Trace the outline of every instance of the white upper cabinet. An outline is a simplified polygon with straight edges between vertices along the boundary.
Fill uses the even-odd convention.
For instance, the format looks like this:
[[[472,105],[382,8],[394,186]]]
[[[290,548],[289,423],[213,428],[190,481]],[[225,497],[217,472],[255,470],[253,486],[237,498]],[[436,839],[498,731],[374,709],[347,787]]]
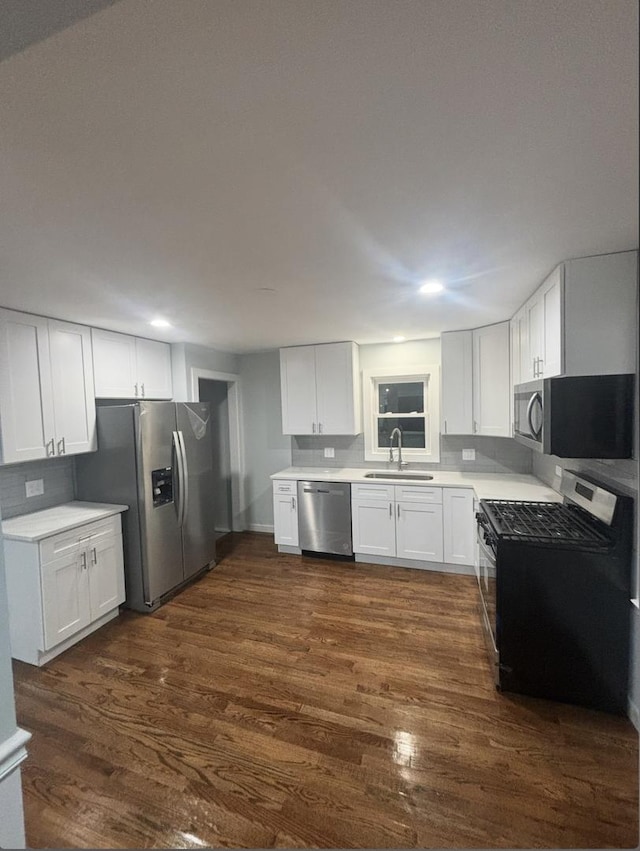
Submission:
[[[317,429],[315,345],[280,349],[280,363],[283,434],[315,434]]]
[[[470,434],[473,430],[473,398],[472,394],[473,380],[472,360],[473,362],[472,331],[458,331],[443,334],[441,338],[442,388],[442,430],[444,434]]]
[[[51,441],[55,440],[54,429],[47,319],[6,310],[0,310],[0,420],[2,431],[2,463],[20,462],[44,458],[51,453]]]
[[[170,345],[165,343],[92,328],[95,387],[96,398],[127,398],[172,399],[171,356]]]
[[[497,436],[510,436],[510,407],[511,391],[509,361],[510,347],[509,323],[505,322],[473,330],[446,333],[442,335],[442,432],[446,434],[475,434]]]
[[[511,436],[510,411],[511,388],[510,379],[509,352],[510,344],[508,322],[505,322],[473,330],[473,403],[474,417],[473,430],[475,434],[495,436]]]
[[[556,376],[562,374],[562,308],[563,268],[558,266],[512,319],[512,332],[516,339],[512,349],[512,369],[517,378],[513,383],[525,383],[539,378]]]
[[[2,462],[6,464],[96,450],[95,411],[92,362],[89,328],[7,310],[0,310],[0,422],[2,430]]]
[[[635,371],[635,344],[637,313],[636,301],[637,283],[637,251],[629,251],[568,260],[556,267],[512,319],[512,367],[515,384],[560,375],[585,375],[626,373]]]
[[[172,399],[171,352],[170,345],[166,343],[142,338],[135,338],[137,373],[139,388],[139,393],[142,398],[163,399]]]
[[[49,340],[51,363],[52,392],[56,438],[56,454],[76,454],[93,451],[97,448],[96,435],[96,412],[94,398],[92,354],[90,328],[49,319]]]
[[[280,350],[281,384],[283,434],[310,435],[317,434],[334,435],[361,433],[358,346],[351,342],[285,348]]]

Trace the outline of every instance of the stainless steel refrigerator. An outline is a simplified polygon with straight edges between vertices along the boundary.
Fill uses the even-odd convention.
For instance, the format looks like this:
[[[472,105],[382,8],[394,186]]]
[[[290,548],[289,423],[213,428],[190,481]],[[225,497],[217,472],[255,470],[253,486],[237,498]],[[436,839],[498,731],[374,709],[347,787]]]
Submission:
[[[76,457],[78,499],[125,504],[130,508],[122,515],[125,559],[126,605],[138,611],[149,612],[158,607],[169,594],[203,570],[215,564],[214,493],[210,415],[208,403],[139,402],[131,404],[100,406],[97,410],[98,452]]]

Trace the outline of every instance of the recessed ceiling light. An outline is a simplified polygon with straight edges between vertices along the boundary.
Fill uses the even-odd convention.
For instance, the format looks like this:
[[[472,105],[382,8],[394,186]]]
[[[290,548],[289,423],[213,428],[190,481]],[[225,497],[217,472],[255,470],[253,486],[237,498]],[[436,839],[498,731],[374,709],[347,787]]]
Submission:
[[[161,328],[165,328],[172,327],[170,322],[163,318],[156,318],[151,320],[149,324],[155,327]]]
[[[443,291],[444,287],[442,283],[437,280],[433,279],[424,282],[420,287],[419,292],[427,294],[435,294]]]
[[[406,337],[402,336],[396,336],[393,338],[393,342],[398,343],[404,342],[406,339]]]

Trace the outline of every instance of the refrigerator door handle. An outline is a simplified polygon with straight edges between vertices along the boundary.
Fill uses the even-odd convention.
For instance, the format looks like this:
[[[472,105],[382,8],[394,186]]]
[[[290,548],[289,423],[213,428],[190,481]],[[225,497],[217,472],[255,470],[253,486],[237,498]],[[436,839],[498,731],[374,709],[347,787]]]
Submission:
[[[184,482],[185,478],[183,468],[183,457],[180,439],[180,435],[178,431],[173,431],[172,435],[173,447],[175,455],[175,461],[176,467],[174,480],[177,480],[178,490],[177,517],[178,524],[181,528],[183,524],[184,512],[184,502],[185,498],[184,489]]]
[[[182,466],[180,486],[182,497],[182,508],[181,525],[185,524],[187,518],[189,503],[189,474],[188,469],[187,456],[183,433],[181,430],[177,432],[178,436],[182,460]]]

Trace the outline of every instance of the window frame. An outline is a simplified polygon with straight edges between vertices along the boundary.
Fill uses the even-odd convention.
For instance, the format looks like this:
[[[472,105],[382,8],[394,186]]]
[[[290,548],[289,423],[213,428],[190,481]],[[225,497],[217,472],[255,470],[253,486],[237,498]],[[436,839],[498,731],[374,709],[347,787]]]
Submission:
[[[425,418],[425,448],[402,448],[403,460],[426,463],[438,463],[440,459],[440,389],[439,364],[423,364],[391,367],[374,367],[363,370],[363,416],[365,451],[365,461],[389,462],[389,448],[381,448],[377,446],[378,398],[377,387],[380,382],[410,382],[423,381],[425,389],[424,398],[424,414],[412,415]],[[397,458],[396,451],[393,458]]]

